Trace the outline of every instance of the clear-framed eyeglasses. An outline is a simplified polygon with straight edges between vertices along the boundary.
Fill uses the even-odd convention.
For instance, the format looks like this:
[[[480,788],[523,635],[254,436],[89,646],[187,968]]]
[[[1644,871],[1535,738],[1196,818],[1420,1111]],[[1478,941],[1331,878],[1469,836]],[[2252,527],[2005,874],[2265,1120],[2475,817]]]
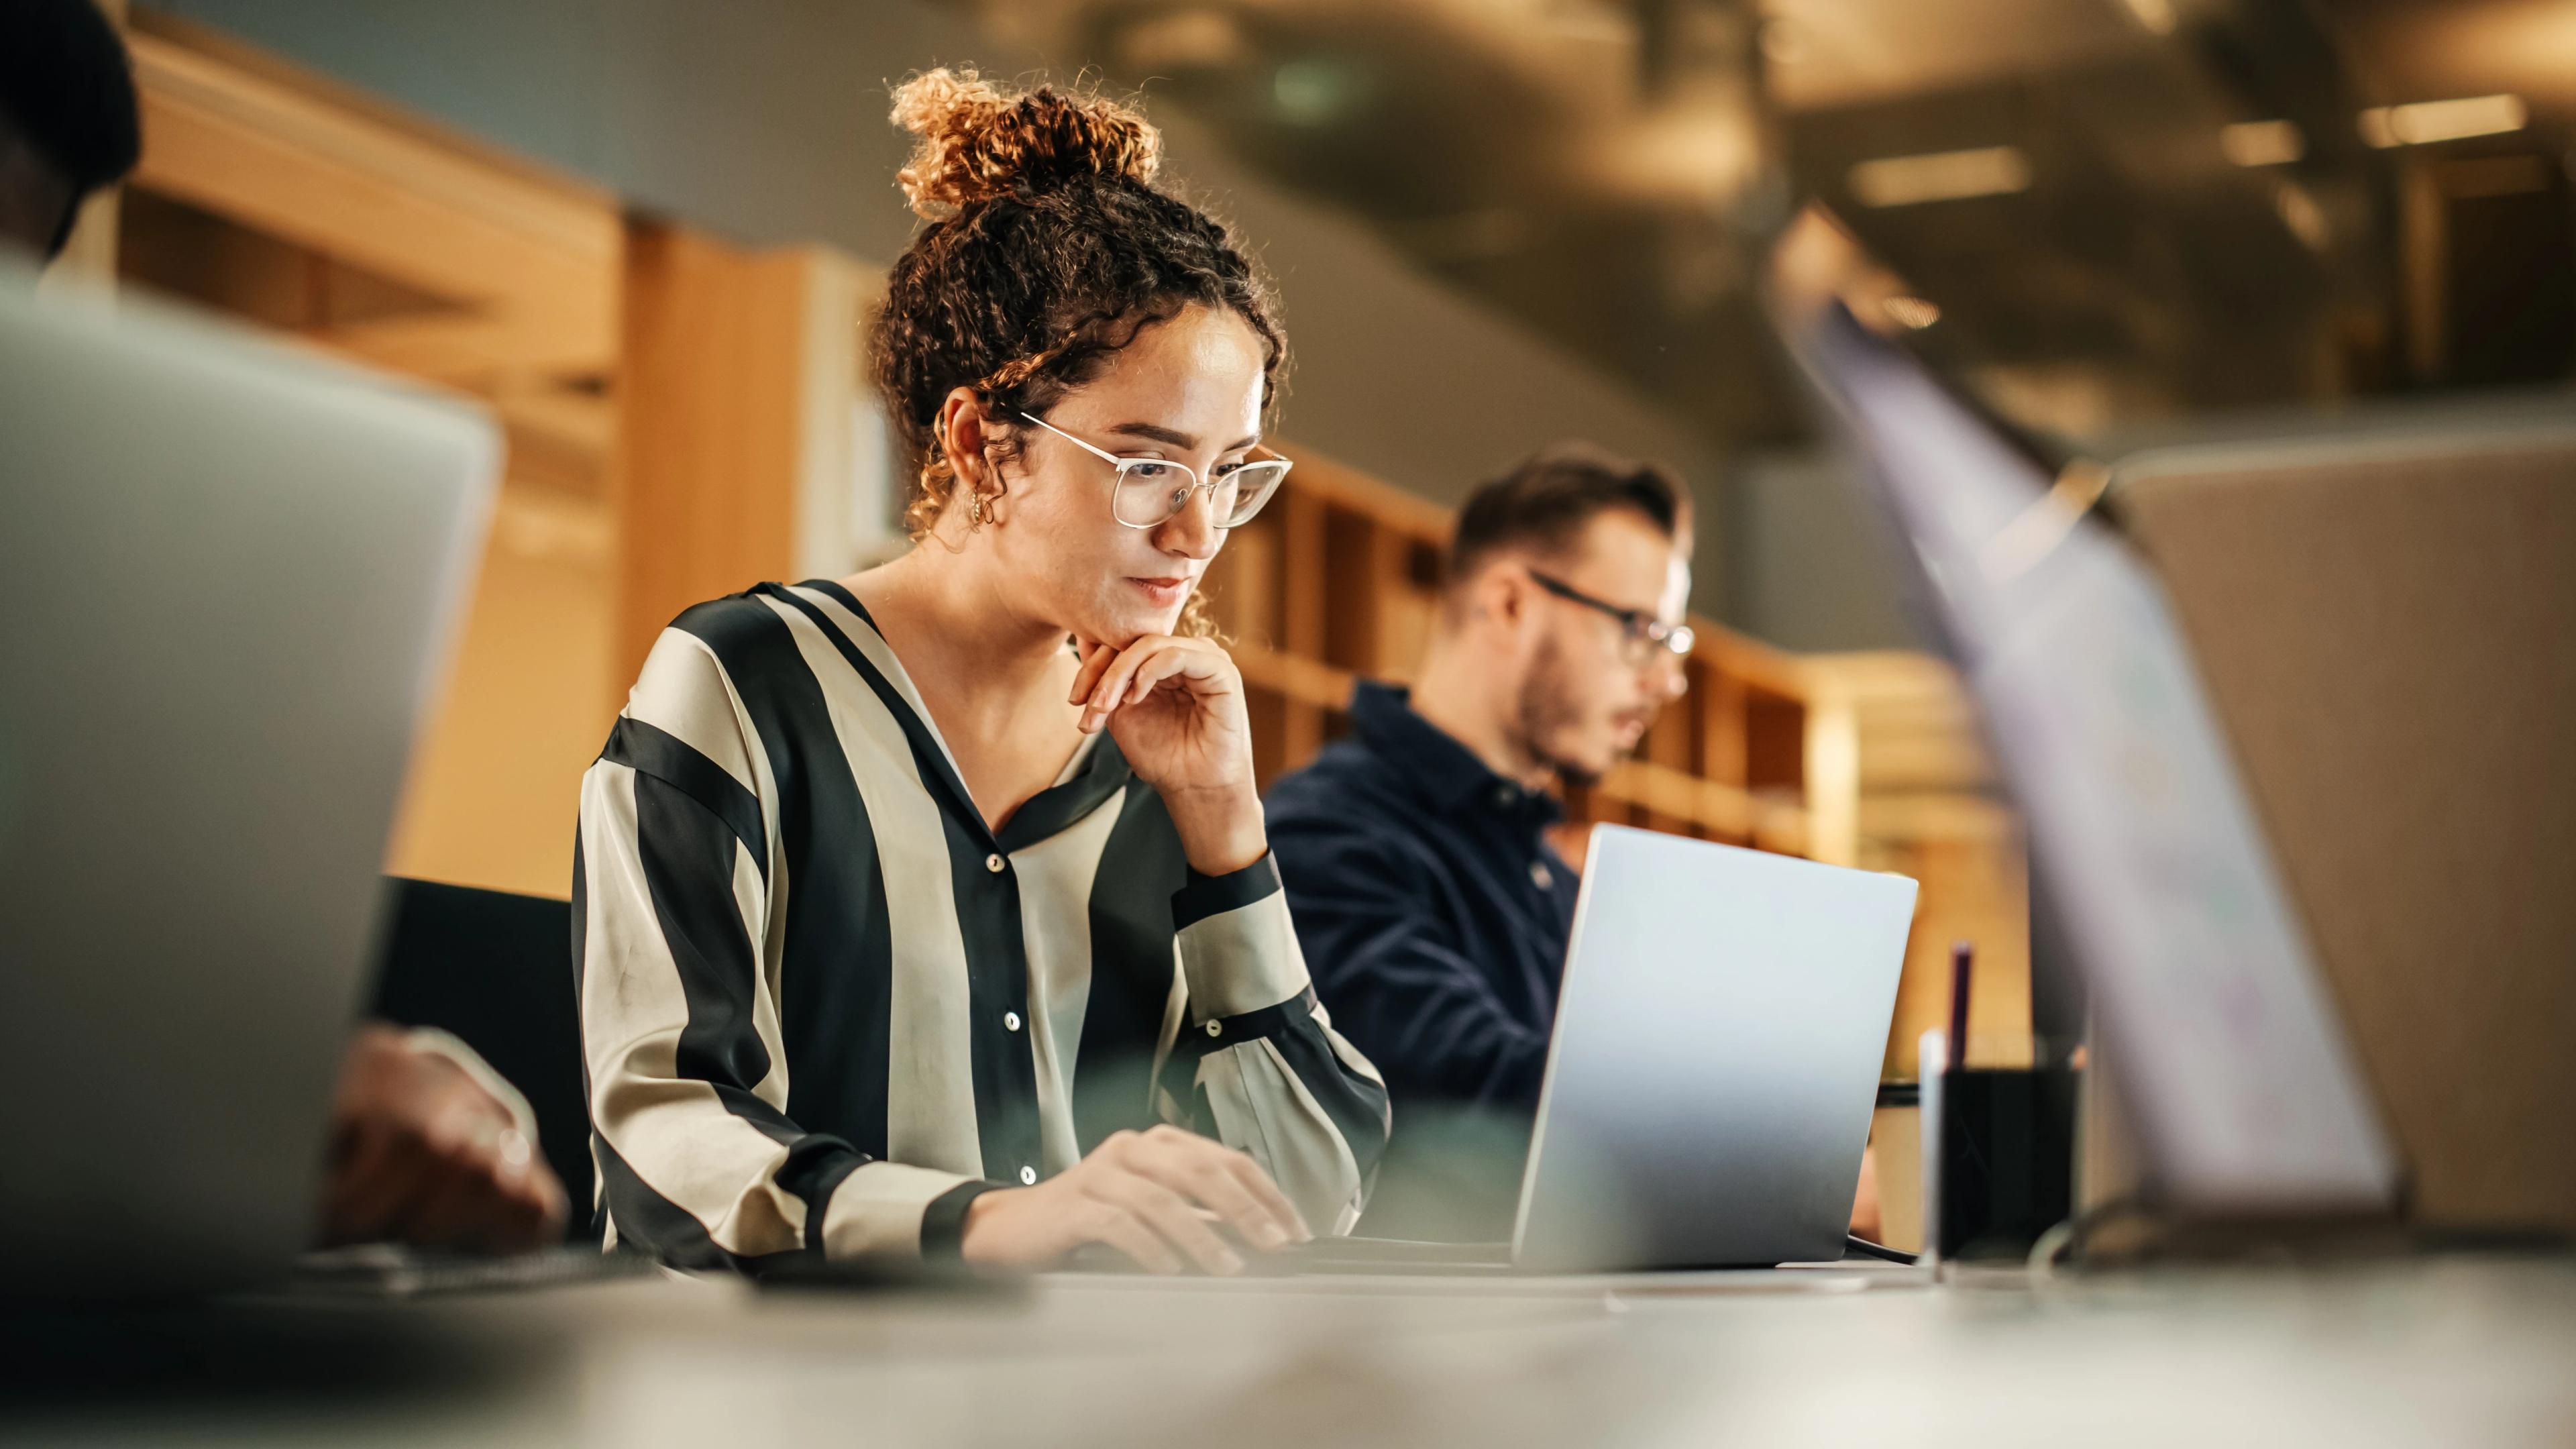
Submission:
[[[1023,411],[1017,415],[1112,465],[1116,472],[1112,496],[1113,515],[1118,523],[1136,529],[1154,528],[1176,516],[1187,504],[1193,491],[1207,491],[1211,515],[1217,527],[1232,528],[1248,522],[1273,496],[1291,468],[1290,460],[1273,457],[1253,458],[1217,467],[1204,479],[1190,466],[1169,459],[1120,457]]]

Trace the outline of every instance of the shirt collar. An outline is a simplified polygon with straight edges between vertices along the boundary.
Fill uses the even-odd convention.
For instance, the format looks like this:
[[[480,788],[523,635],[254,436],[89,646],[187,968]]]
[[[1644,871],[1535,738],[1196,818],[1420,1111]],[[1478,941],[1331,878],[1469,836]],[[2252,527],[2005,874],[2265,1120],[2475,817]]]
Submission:
[[[1438,728],[1410,707],[1408,688],[1363,679],[1356,685],[1350,711],[1355,733],[1364,746],[1388,761],[1427,800],[1452,811],[1479,808],[1541,827],[1562,818],[1562,809],[1554,797],[1542,791],[1532,791],[1495,771],[1457,739]]]
[[[856,596],[835,581],[816,579],[796,587],[828,597],[880,643],[886,660],[878,697],[908,736],[926,789],[965,829],[1007,855],[1043,841],[1081,821],[1124,789],[1134,778],[1132,769],[1106,731],[1076,751],[1057,781],[1022,804],[996,833],[990,830],[966,788],[949,751],[877,623]],[[876,668],[832,620],[807,610],[817,625],[838,638],[853,669],[866,677]],[[754,591],[790,597],[796,592],[775,584],[760,584]]]

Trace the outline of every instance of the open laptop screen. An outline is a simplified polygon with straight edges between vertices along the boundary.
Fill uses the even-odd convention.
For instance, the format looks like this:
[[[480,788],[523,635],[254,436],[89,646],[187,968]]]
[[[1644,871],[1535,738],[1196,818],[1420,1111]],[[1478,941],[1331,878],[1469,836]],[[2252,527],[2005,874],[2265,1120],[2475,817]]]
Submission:
[[[1918,584],[1983,713],[1999,765],[2030,827],[2031,846],[2096,1005],[2110,1065],[2126,1090],[2153,1190],[2174,1206],[2227,1214],[2370,1210],[2393,1203],[2399,1169],[2324,991],[2310,950],[2159,585],[2124,542],[2096,518],[2047,500],[2053,480],[1951,396],[1920,366],[1832,305],[1791,340],[1919,570]]]

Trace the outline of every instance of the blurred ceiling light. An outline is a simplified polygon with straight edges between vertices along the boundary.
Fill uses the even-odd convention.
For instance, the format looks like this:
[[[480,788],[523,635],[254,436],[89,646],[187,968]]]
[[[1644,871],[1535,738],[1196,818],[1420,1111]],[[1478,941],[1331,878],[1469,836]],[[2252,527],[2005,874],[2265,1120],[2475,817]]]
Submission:
[[[2031,178],[2028,159],[2017,146],[1992,147],[1876,159],[1856,164],[1847,175],[1851,193],[1866,206],[1882,208],[2027,191]]]
[[[1942,314],[1938,305],[1925,298],[1907,295],[1892,295],[1881,300],[1881,309],[1890,320],[1911,330],[1923,330],[1938,322]]]
[[[2509,133],[2522,129],[2528,121],[2528,109],[2518,95],[2500,94],[2487,96],[2371,108],[2360,113],[2359,128],[2363,139],[2371,146],[2384,149],[2404,145],[2430,144],[2478,136]]]
[[[2293,121],[2277,119],[2232,124],[2222,127],[2219,137],[2221,152],[2235,165],[2250,168],[2293,163],[2301,159],[2305,150],[2303,133]]]
[[[1234,16],[1219,10],[1203,8],[1171,11],[1147,16],[1123,28],[1117,43],[1126,68],[1139,72],[1229,69],[1248,61],[1251,50]]]
[[[2308,190],[2294,182],[2283,180],[2274,189],[2275,209],[2286,228],[2303,244],[2313,251],[2325,252],[2331,240],[2331,230],[2322,208]]]
[[[2178,17],[2172,0],[2123,0],[2124,6],[2142,27],[2152,33],[2160,36],[2173,34],[2178,24]]]
[[[1348,66],[1324,58],[1286,61],[1277,67],[1272,77],[1272,95],[1276,111],[1285,120],[1298,125],[1319,126],[1335,121],[1352,108],[1359,85]]]
[[[1752,117],[1725,97],[1705,97],[1693,102],[1665,108],[1631,125],[1608,129],[1589,150],[1594,177],[1619,193],[1646,202],[1706,208],[1732,205],[1756,179],[1761,161]]]

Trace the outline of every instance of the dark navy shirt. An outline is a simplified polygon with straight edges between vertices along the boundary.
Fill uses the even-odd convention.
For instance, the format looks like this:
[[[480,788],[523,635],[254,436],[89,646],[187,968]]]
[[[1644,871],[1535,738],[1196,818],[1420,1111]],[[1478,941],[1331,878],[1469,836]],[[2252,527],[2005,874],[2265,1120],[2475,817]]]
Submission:
[[[1508,780],[1411,709],[1404,689],[1363,681],[1352,703],[1353,733],[1275,785],[1266,802],[1267,826],[1307,965],[1333,1024],[1384,1073],[1402,1137],[1408,1104],[1470,1106],[1528,1115],[1536,1107],[1576,895],[1575,873],[1545,840],[1543,830],[1561,816],[1555,799]]]

